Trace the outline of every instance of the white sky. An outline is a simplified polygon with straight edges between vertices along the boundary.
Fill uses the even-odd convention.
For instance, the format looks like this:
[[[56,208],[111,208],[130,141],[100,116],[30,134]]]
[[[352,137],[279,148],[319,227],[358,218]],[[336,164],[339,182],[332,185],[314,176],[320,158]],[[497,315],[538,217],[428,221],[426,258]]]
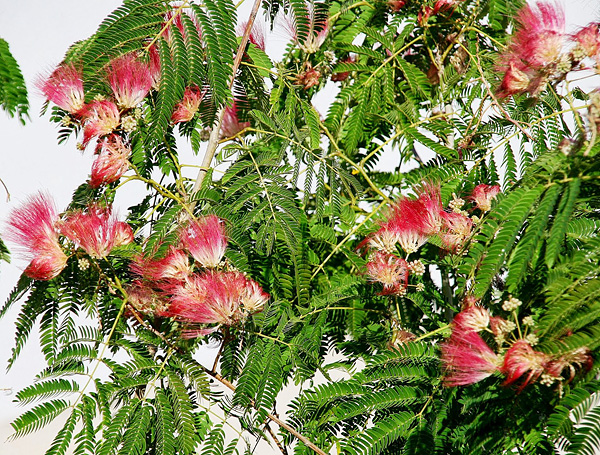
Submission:
[[[21,66],[30,94],[30,121],[24,126],[0,111],[0,177],[10,190],[11,200],[7,203],[4,191],[0,188],[0,228],[11,208],[19,205],[29,195],[41,190],[46,190],[53,195],[60,211],[67,205],[74,189],[88,178],[93,158],[91,148],[83,154],[76,150],[74,141],[58,146],[56,142],[56,125],[50,123],[47,116],[38,117],[43,100],[33,86],[38,74],[47,74],[59,63],[69,45],[76,41],[89,37],[103,18],[122,3],[116,0],[31,0],[24,2],[0,0],[0,36],[9,42],[11,51]],[[43,366],[43,360],[37,346],[37,333],[33,333],[19,360],[9,373],[5,374],[4,366],[14,342],[14,321],[17,314],[18,304],[0,323],[0,389],[8,389],[14,392],[0,390],[0,453],[16,455],[43,454],[60,426],[50,426],[47,431],[39,432],[11,443],[2,443],[11,432],[9,423],[23,411],[12,402],[15,392],[32,382],[35,375]],[[597,0],[565,0],[569,30],[599,18],[600,4]],[[26,265],[15,259],[11,265],[0,263],[0,306],[4,301]],[[285,43],[279,42],[274,44],[279,47]],[[274,40],[283,41],[281,35]]]

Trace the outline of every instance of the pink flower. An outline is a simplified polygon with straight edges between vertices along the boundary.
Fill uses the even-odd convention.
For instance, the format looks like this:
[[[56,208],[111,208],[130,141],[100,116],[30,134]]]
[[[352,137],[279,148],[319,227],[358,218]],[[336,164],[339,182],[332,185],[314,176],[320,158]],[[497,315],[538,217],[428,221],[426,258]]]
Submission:
[[[392,12],[397,12],[405,6],[408,0],[387,0],[387,4]]]
[[[455,326],[452,335],[446,342],[441,345],[442,357],[442,361],[445,367],[445,373],[444,384],[447,386],[457,386],[474,384],[490,376],[499,370],[499,358],[489,347],[477,332],[470,330],[466,330],[460,326]]]
[[[177,5],[176,10],[168,12],[165,17],[165,24],[170,21],[171,25],[165,29],[162,35],[169,44],[172,45],[173,35],[172,28],[176,27],[186,41],[187,39],[187,35],[183,21],[182,16],[185,15],[191,20],[195,27],[199,37],[202,39],[201,29],[197,19],[193,11],[188,8],[180,8]]]
[[[545,368],[546,372],[552,376],[557,377],[561,376],[566,368],[569,372],[569,382],[575,377],[575,366],[583,367],[589,371],[593,364],[593,359],[590,351],[587,347],[582,347],[561,356],[546,363]]]
[[[442,215],[443,209],[440,192],[440,187],[429,183],[424,183],[418,194],[418,200],[422,206],[423,227],[423,231],[426,235],[431,236],[438,234],[443,226],[444,221]]]
[[[319,8],[315,9],[312,2],[306,4],[308,12],[309,28],[307,36],[302,40],[300,39],[295,18],[287,15],[284,20],[284,27],[295,43],[305,52],[309,54],[317,52],[327,37],[329,30],[327,12]]]
[[[334,81],[340,81],[340,82],[345,80],[349,77],[350,73],[350,72],[346,71],[344,72],[334,72],[331,76],[331,80]],[[357,60],[355,56],[348,56],[338,62],[339,63],[344,63],[351,64],[356,63]]]
[[[92,166],[90,186],[94,188],[117,181],[129,168],[129,163],[128,158],[131,151],[124,143],[120,136],[113,134],[99,142],[96,148],[97,157]]]
[[[492,185],[480,184],[475,187],[470,198],[475,203],[477,208],[485,212],[489,211],[491,208],[491,204],[492,202],[500,192],[500,185]]]
[[[265,42],[265,35],[262,26],[255,22],[252,27],[249,37],[249,42],[255,45],[259,49],[263,51],[266,49]],[[236,31],[239,36],[243,36],[248,22],[244,22],[239,25],[236,29]]]
[[[239,310],[241,282],[240,275],[235,272],[216,272],[208,271],[201,275],[194,275],[180,285],[175,288],[167,314],[189,322],[208,324],[215,324],[233,325],[239,321],[242,316]]]
[[[171,118],[174,123],[185,122],[191,121],[199,107],[205,92],[200,90],[198,87],[186,87],[183,98],[176,106]]]
[[[528,372],[529,373],[519,388],[521,390],[530,383],[535,381],[543,373],[545,363],[549,360],[546,354],[533,350],[531,346],[527,341],[521,339],[516,341],[506,353],[501,371],[507,376],[504,385],[511,384]]]
[[[498,98],[505,98],[509,96],[526,92],[530,86],[531,80],[526,71],[527,71],[526,66],[517,61],[510,61],[508,64],[504,77],[500,86],[498,89],[497,94]]]
[[[519,12],[518,17],[519,26],[507,50],[507,55],[513,56],[507,60],[519,59],[528,66],[538,69],[545,67],[550,64],[558,62],[562,50],[565,26],[564,12],[559,4],[555,3],[539,1],[534,5],[527,5]]]
[[[81,70],[71,63],[60,64],[49,77],[44,81],[39,81],[38,86],[48,100],[52,102],[62,109],[66,110],[72,114],[77,114],[82,108],[84,104],[84,91]]]
[[[66,219],[60,223],[59,228],[61,234],[72,240],[75,244],[83,249],[91,256],[98,259],[107,257],[111,250],[115,247],[130,243],[133,239],[133,234],[130,227],[125,223],[118,221],[112,213],[111,208],[107,208],[96,205],[88,206],[87,212],[78,211],[73,212],[67,215]]]
[[[576,41],[586,57],[597,57],[600,50],[600,34],[599,23],[592,23],[581,29],[573,36],[573,40]]]
[[[82,111],[84,132],[84,136],[82,146],[85,147],[93,137],[103,136],[109,134],[119,126],[120,120],[120,116],[118,108],[112,101],[105,100],[93,101],[84,107]]]
[[[459,3],[464,0],[437,0],[435,4],[434,5],[433,11],[433,15],[437,15],[440,12],[442,12],[455,7]]]
[[[153,77],[148,65],[138,60],[134,54],[130,53],[121,56],[114,59],[110,62],[107,70],[108,74],[108,81],[113,91],[119,107],[126,109],[134,108],[145,98],[152,86],[153,82]]]
[[[160,56],[158,48],[154,43],[148,50],[149,54],[148,68],[150,75],[152,79],[152,88],[158,89],[160,84],[161,68]]]
[[[376,251],[372,258],[367,264],[367,274],[371,280],[381,283],[384,287],[380,295],[403,295],[406,291],[409,272],[408,264],[405,260],[394,255],[380,251]]]
[[[181,250],[171,249],[164,258],[159,259],[145,258],[141,256],[136,256],[130,266],[132,272],[150,281],[175,280],[182,281],[189,277],[192,273],[187,254]]]
[[[455,316],[453,321],[454,325],[460,328],[460,330],[479,332],[487,328],[490,322],[490,314],[486,309],[478,306],[472,306],[462,311]]]
[[[225,108],[223,120],[221,126],[221,138],[229,138],[235,136],[246,128],[250,126],[250,122],[240,122],[238,117],[237,108],[235,100],[232,105]]]
[[[55,225],[59,218],[53,201],[49,195],[42,193],[30,197],[26,203],[11,212],[8,222],[7,238],[21,247],[23,256],[31,261],[24,273],[31,278],[39,280],[49,280],[58,276],[65,267],[67,262],[67,257],[59,244],[57,231]]]
[[[425,211],[424,205],[420,201],[410,200],[406,198],[401,198],[391,207],[388,219],[382,226],[382,228],[375,234],[374,238],[380,237],[383,242],[389,242],[394,237],[406,254],[410,254],[415,252],[429,239],[426,233],[430,227],[428,220],[428,215]],[[393,237],[389,235],[393,233]]]
[[[471,236],[473,224],[472,220],[463,214],[454,212],[450,213],[445,212],[441,212],[441,215],[444,220],[445,229],[441,236],[443,242],[449,251],[455,252],[461,248],[466,240]]]
[[[200,275],[194,275],[180,285],[174,287],[170,306],[165,314],[192,323],[234,325],[244,317],[242,310],[252,313],[259,311],[269,298],[268,294],[264,293],[258,284],[247,278],[241,272],[224,272],[208,271]]]
[[[218,266],[224,256],[227,245],[227,238],[225,233],[224,224],[216,215],[208,215],[192,221],[179,232],[179,238],[183,248],[187,249],[197,262],[198,261],[203,267],[212,268]]]

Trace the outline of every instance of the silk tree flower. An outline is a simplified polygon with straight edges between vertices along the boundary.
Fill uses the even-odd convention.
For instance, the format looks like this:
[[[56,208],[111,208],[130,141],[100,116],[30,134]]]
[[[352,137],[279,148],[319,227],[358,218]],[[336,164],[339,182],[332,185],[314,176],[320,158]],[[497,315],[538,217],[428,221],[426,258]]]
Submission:
[[[478,382],[492,375],[499,370],[499,366],[501,362],[499,358],[486,343],[476,331],[468,330],[460,326],[455,327],[449,339],[441,345],[442,359],[445,369],[444,385],[449,386],[457,386],[470,385]]]
[[[74,242],[77,246],[82,248],[92,257],[98,259],[107,257],[111,250],[115,247],[130,243],[133,239],[133,234],[131,229],[128,224],[117,220],[110,207],[103,207],[96,205],[92,205],[87,208],[87,211],[77,211],[69,213],[66,217],[59,225],[60,233]]]
[[[246,128],[250,126],[250,122],[240,122],[238,115],[238,110],[235,100],[231,106],[226,106],[220,132],[221,139],[233,137],[242,131]]]
[[[37,83],[38,87],[49,101],[72,114],[78,114],[84,104],[84,90],[81,69],[70,63],[65,63],[58,66],[47,79],[41,80]]]
[[[470,236],[472,232],[473,223],[471,219],[461,213],[451,212],[453,213],[442,212],[441,215],[444,220],[445,228],[441,236],[443,243],[448,251],[455,252],[462,247],[464,243]]]
[[[519,390],[521,390],[530,383],[534,382],[544,372],[545,364],[549,361],[549,357],[542,352],[534,351],[530,344],[524,340],[519,339],[509,348],[505,355],[503,364],[501,370],[507,377],[503,385],[510,385],[523,376],[529,372],[519,387]]]
[[[199,87],[187,87],[184,92],[183,99],[176,106],[171,118],[174,123],[187,122],[193,118],[199,107],[205,93],[205,91],[200,91]]]
[[[147,258],[140,256],[136,256],[130,266],[131,271],[137,275],[147,280],[156,282],[164,280],[177,280],[182,281],[189,277],[192,273],[191,267],[189,261],[188,254],[181,250],[177,249],[171,248],[165,256],[159,259]]]
[[[152,79],[152,88],[158,89],[160,84],[161,69],[160,54],[158,48],[156,44],[152,44],[148,49],[148,68],[150,75]]]
[[[134,280],[126,289],[128,301],[135,309],[143,314],[155,315],[162,315],[168,306],[168,304],[161,295],[157,293],[150,287],[140,280]]]
[[[480,184],[474,188],[470,198],[476,205],[476,207],[484,212],[490,211],[492,202],[500,192],[500,185],[492,185]]]
[[[508,62],[516,59],[521,60],[527,65],[537,69],[542,68],[559,61],[563,46],[565,31],[565,18],[563,8],[557,3],[540,1],[533,5],[527,5],[519,12],[518,17],[519,26],[507,50]]]
[[[575,367],[583,367],[589,371],[593,364],[593,359],[590,350],[586,347],[581,347],[552,360],[546,363],[545,368],[546,372],[551,376],[557,378],[561,377],[564,370],[568,370],[569,374],[569,382],[575,377]]]
[[[59,275],[66,266],[67,258],[59,243],[59,236],[55,226],[59,218],[54,202],[48,194],[39,193],[31,197],[21,206],[11,212],[8,222],[7,239],[19,245],[23,256],[31,262],[24,271],[25,275],[37,280],[50,280]]]
[[[248,38],[249,42],[255,45],[256,47],[264,52],[266,49],[265,33],[263,27],[259,24],[255,22],[253,25]],[[243,36],[244,33],[247,26],[247,21],[243,21],[236,29],[236,31],[239,36]]]
[[[120,120],[120,116],[118,108],[112,101],[106,100],[95,100],[84,107],[82,111],[84,136],[82,144],[84,149],[92,138],[104,136],[110,134],[119,126]]]
[[[325,11],[315,10],[313,3],[306,3],[308,14],[308,33],[302,40],[299,35],[295,16],[289,15],[284,16],[283,25],[285,30],[294,42],[299,47],[308,54],[312,54],[318,51],[324,42],[329,32],[329,27],[327,14]]]
[[[218,272],[208,271],[200,275],[194,275],[184,282],[174,288],[171,303],[165,314],[187,322],[207,324],[220,324],[230,326],[236,324],[242,317],[240,310],[240,295],[241,285],[237,272]]]
[[[500,86],[496,94],[500,98],[505,98],[514,95],[526,92],[532,82],[529,75],[527,73],[527,68],[523,63],[515,61],[509,62]]]
[[[599,30],[600,23],[591,23],[581,29],[571,37],[577,44],[577,48],[572,52],[575,54],[583,54],[577,56],[579,60],[585,57],[596,58],[600,56],[600,28]]]
[[[256,282],[246,277],[239,271],[221,272],[211,270],[199,275],[193,275],[183,282],[173,287],[170,307],[166,310],[165,315],[177,318],[187,323],[216,324],[229,326],[234,325],[244,318],[244,311],[251,313],[260,312],[269,297]]]
[[[418,194],[418,201],[422,204],[423,224],[423,232],[430,237],[439,233],[444,223],[441,213],[443,212],[443,208],[441,200],[440,187],[431,183],[425,183],[420,190]]]
[[[389,211],[386,222],[381,223],[381,227],[372,237],[369,243],[373,247],[391,252],[394,247],[398,242],[406,254],[410,254],[415,252],[428,240],[428,236],[425,232],[428,228],[426,221],[423,204],[421,202],[407,199],[403,197],[394,204]]]
[[[380,295],[405,295],[409,273],[409,268],[407,262],[403,259],[391,254],[380,251],[376,251],[370,260],[367,264],[367,274],[370,280],[381,283],[384,287]]]
[[[218,266],[223,258],[228,243],[223,221],[214,215],[208,215],[189,222],[179,233],[179,239],[183,248],[187,249],[194,259],[204,267],[209,268],[213,268]]]
[[[490,322],[490,315],[487,309],[477,306],[472,306],[458,313],[454,318],[453,322],[456,327],[460,327],[461,330],[479,332],[487,328]]]
[[[96,149],[97,157],[92,165],[90,186],[94,188],[117,181],[128,170],[129,166],[128,158],[131,152],[130,148],[126,146],[121,137],[115,134],[111,135],[99,141]]]
[[[108,75],[107,78],[115,96],[118,106],[123,109],[130,109],[136,107],[145,98],[152,86],[153,82],[153,76],[148,65],[138,60],[134,54],[132,53],[123,55],[112,60],[109,64],[107,70]]]
[[[299,73],[296,77],[296,83],[302,86],[306,90],[319,84],[322,75],[320,71],[316,68],[314,68],[310,62],[306,62],[303,68],[303,71]]]

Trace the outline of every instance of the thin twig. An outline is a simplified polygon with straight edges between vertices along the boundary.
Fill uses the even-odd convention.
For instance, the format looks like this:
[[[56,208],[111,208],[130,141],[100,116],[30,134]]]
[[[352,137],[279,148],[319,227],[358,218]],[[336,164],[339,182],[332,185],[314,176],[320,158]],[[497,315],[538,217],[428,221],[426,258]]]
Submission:
[[[273,439],[275,443],[283,455],[288,455],[287,449],[281,443],[278,439],[273,431],[270,427],[268,423],[266,423],[265,426],[267,430],[267,431]]]
[[[217,117],[217,121],[212,130],[209,139],[208,145],[192,191],[192,194],[196,193],[201,187],[208,170],[209,169],[219,143],[220,130],[224,115],[225,109],[221,108],[218,113]],[[251,12],[241,41],[234,60],[232,75],[229,82],[229,88],[232,89],[236,74],[244,54],[247,43],[262,0],[255,0],[252,11]],[[192,201],[191,206],[195,204]]]

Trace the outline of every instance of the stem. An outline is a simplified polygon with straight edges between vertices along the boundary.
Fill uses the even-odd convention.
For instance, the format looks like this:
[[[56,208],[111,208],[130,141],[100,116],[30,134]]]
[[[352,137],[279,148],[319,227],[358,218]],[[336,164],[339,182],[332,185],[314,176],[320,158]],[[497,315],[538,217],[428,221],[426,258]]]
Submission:
[[[217,121],[212,130],[209,139],[206,151],[203,158],[202,165],[198,173],[192,192],[192,194],[196,193],[201,187],[207,172],[211,164],[219,142],[220,130],[224,115],[225,109],[221,108],[218,113],[217,117]],[[252,10],[234,60],[232,74],[229,84],[230,90],[233,86],[235,76],[240,64],[256,17],[262,0],[255,0]],[[194,202],[190,205],[193,209]]]
[[[286,430],[311,449],[316,453],[320,455],[328,455],[305,437],[298,432],[293,428],[272,414],[267,414],[268,419],[272,421],[278,425]],[[211,371],[204,367],[203,367],[205,372],[224,385],[232,391],[236,392],[236,387],[229,381],[225,378],[219,374]],[[251,401],[253,408],[255,405],[254,401]]]

